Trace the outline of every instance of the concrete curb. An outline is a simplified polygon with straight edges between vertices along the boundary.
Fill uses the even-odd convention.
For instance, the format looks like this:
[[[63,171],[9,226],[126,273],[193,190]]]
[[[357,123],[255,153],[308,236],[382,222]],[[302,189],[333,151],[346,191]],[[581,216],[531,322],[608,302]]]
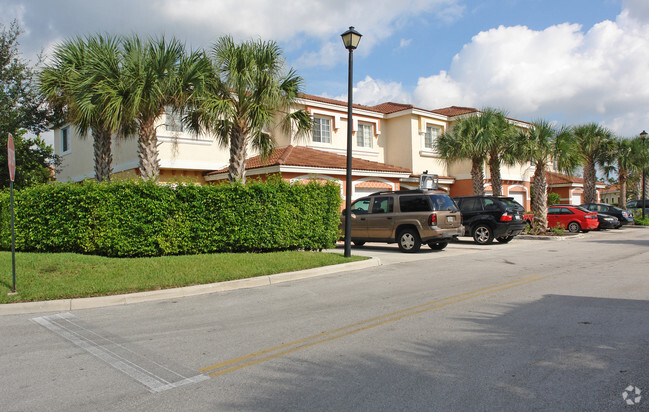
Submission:
[[[47,312],[60,312],[121,305],[193,296],[247,288],[251,288],[270,285],[336,273],[374,267],[382,265],[379,258],[371,258],[366,260],[327,266],[303,270],[209,284],[125,294],[86,298],[80,298],[46,301],[0,304],[0,315],[14,315]]]
[[[559,241],[563,241],[571,239],[583,238],[585,234],[581,234],[568,235],[556,236],[534,235],[518,235],[514,238],[516,239],[539,240]]]

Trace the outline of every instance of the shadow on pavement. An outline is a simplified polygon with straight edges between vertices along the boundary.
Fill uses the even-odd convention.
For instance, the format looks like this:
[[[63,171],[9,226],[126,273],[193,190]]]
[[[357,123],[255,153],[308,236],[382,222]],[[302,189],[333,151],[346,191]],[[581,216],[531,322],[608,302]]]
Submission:
[[[621,394],[630,383],[649,393],[649,376],[647,372],[649,355],[649,301],[554,295],[548,295],[532,303],[507,307],[506,314],[478,313],[441,323],[445,327],[432,330],[416,329],[429,320],[438,324],[439,312],[431,311],[416,315],[417,322],[395,323],[354,335],[359,345],[353,348],[330,343],[320,346],[318,361],[312,361],[308,350],[287,356],[282,362],[268,363],[247,371],[253,378],[237,382],[237,401],[222,401],[214,407],[224,409],[261,411],[276,410],[308,410],[313,411],[356,410],[619,410],[626,406]],[[404,327],[411,338],[394,346],[388,344],[391,331]],[[343,346],[348,352],[335,352]]]

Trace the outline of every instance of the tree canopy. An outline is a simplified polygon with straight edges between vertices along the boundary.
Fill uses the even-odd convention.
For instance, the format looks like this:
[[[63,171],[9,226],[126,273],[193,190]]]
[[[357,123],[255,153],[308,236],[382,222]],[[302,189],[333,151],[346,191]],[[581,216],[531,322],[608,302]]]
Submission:
[[[53,148],[45,143],[40,134],[48,129],[48,125],[53,119],[53,112],[43,104],[43,99],[38,92],[35,79],[35,69],[22,59],[18,50],[18,38],[21,32],[18,24],[14,21],[8,28],[0,24],[0,187],[8,187],[10,183],[7,162],[7,146],[8,132],[13,135],[15,148],[16,162],[15,187],[19,188],[39,183],[44,183],[52,180],[54,169],[61,163],[54,153]]]

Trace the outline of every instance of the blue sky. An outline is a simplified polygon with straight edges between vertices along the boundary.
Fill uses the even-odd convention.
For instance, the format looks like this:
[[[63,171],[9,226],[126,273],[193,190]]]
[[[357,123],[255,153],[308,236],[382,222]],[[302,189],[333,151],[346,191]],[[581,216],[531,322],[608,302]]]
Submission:
[[[31,60],[42,49],[47,54],[57,42],[72,36],[101,32],[116,34],[173,35],[195,48],[208,48],[220,35],[231,34],[238,39],[260,38],[277,41],[283,48],[288,61],[305,79],[307,93],[346,100],[347,54],[339,35],[352,25],[363,34],[354,62],[354,102],[372,105],[387,101],[410,103],[427,110],[453,105],[479,107],[493,106],[507,110],[511,117],[527,121],[543,118],[565,124],[573,124],[594,121],[610,128],[620,136],[634,136],[649,125],[649,0],[398,0],[309,0],[295,1],[267,0],[169,0],[147,1],[115,0],[108,2],[69,0],[0,0],[0,23],[7,25],[15,17],[25,31],[21,39],[22,52]]]

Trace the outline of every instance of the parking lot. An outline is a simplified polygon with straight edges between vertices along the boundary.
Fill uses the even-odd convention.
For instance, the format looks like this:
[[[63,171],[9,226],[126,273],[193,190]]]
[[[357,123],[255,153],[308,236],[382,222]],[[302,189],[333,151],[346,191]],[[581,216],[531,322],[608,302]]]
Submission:
[[[585,234],[565,240],[515,239],[508,244],[476,245],[467,237],[439,252],[424,248],[417,254],[401,253],[396,245],[368,244],[351,252],[381,258],[381,266],[266,286],[170,300],[60,313],[0,316],[0,359],[8,373],[0,375],[0,394],[3,410],[529,410],[622,410],[628,387],[649,389],[649,305],[649,286],[645,272],[649,261],[649,229],[626,228]],[[102,338],[89,348],[66,338],[56,329],[67,322],[70,329]],[[123,368],[104,355],[109,350],[135,365],[134,369]],[[155,378],[141,379],[144,372]],[[646,406],[642,398],[637,410]]]

